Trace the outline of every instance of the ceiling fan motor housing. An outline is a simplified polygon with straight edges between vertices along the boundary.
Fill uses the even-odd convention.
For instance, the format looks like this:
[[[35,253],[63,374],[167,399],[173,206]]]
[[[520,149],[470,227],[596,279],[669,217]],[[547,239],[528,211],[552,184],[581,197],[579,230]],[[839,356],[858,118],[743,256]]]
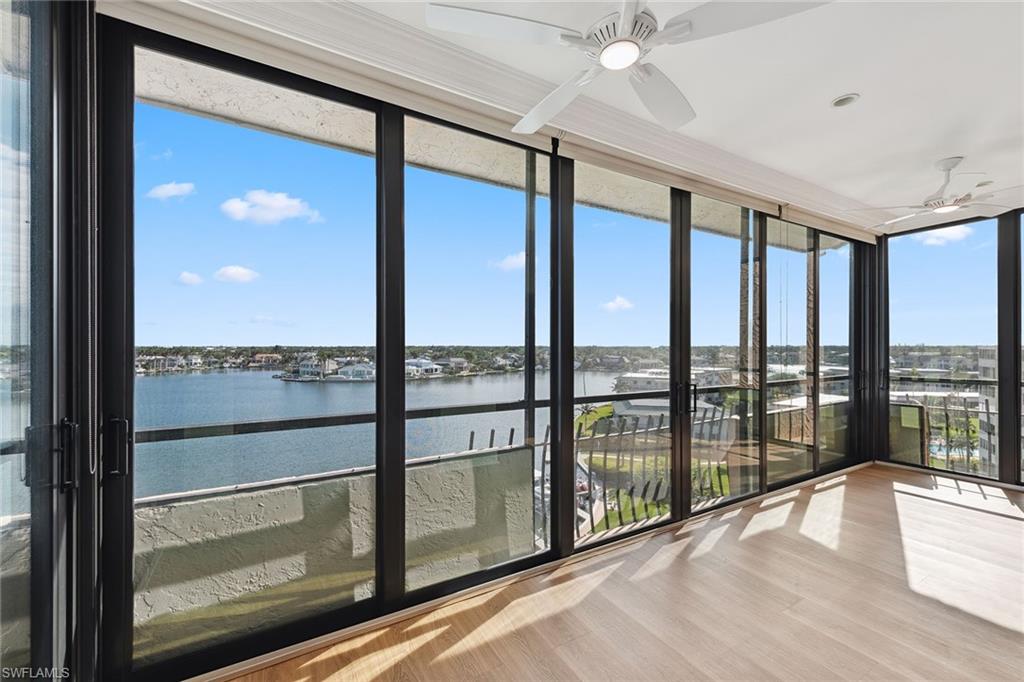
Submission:
[[[619,31],[620,13],[613,13],[603,18],[594,24],[586,34],[588,40],[593,42],[596,53],[600,53],[604,47],[613,42],[624,39],[632,40],[640,46],[657,31],[657,22],[654,16],[649,11],[645,10],[635,14],[632,26],[620,38]]]

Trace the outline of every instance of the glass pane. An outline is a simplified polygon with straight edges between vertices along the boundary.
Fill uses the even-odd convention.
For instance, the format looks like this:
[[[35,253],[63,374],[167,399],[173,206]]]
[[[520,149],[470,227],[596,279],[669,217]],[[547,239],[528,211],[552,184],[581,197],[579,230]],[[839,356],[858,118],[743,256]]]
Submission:
[[[819,344],[818,444],[819,448],[819,466],[826,466],[850,454],[853,420],[850,386],[851,370],[851,301],[852,245],[846,241],[821,234],[819,241]]]
[[[137,664],[149,663],[365,599],[374,592],[376,201],[374,114],[146,50],[137,50],[135,124],[135,316],[136,320],[135,449],[135,655]],[[321,428],[303,424],[303,417],[364,413],[359,423]],[[198,428],[211,423],[228,425],[216,433]],[[259,433],[244,433],[248,422],[258,422]]]
[[[670,511],[670,457],[672,438],[669,407],[670,189],[579,162],[575,164],[574,254],[575,390],[575,439],[578,541],[588,541],[594,534],[659,518]],[[623,394],[612,400],[588,401],[587,396]],[[628,393],[662,392],[656,397],[632,398]]]
[[[814,289],[813,273],[814,265],[813,232],[805,227],[769,218],[767,250],[767,316],[766,325],[768,373],[767,424],[767,479],[769,484],[812,472],[815,423],[813,399],[813,359]]]
[[[997,265],[997,220],[985,220],[893,237],[889,241],[890,401],[890,457],[895,460],[994,478],[998,476]],[[934,273],[952,273],[956,275],[936,277]]]
[[[46,633],[52,612],[53,528],[51,514],[53,496],[50,429],[44,427],[52,422],[52,272],[50,151],[48,141],[51,132],[45,112],[50,108],[49,13],[48,4],[0,1],[0,238],[0,668],[5,673],[27,672],[29,664],[49,663],[49,638],[32,639],[32,632]]]
[[[548,447],[534,438],[537,427],[532,401],[525,409],[497,413],[486,405],[527,400],[527,372],[546,386],[550,375],[528,364],[526,296],[536,283],[528,256],[550,250],[532,235],[538,224],[549,222],[547,199],[541,199],[536,188],[547,185],[548,159],[517,147],[410,117],[406,118],[405,222],[406,246],[406,402],[408,409],[481,404],[481,413],[418,419],[411,415],[406,426],[406,587],[412,590],[538,552],[547,547],[545,478],[551,464],[543,460]],[[533,322],[546,345],[549,324],[540,318],[549,305],[538,305]],[[536,260],[547,275],[547,258]],[[538,348],[537,357],[545,357],[546,348]]]
[[[696,195],[691,198],[692,231],[691,236],[691,382],[697,386],[696,410],[691,414],[691,484],[693,508],[698,509],[732,498],[756,492],[759,487],[759,353],[758,345],[757,240],[754,216],[751,210]]]

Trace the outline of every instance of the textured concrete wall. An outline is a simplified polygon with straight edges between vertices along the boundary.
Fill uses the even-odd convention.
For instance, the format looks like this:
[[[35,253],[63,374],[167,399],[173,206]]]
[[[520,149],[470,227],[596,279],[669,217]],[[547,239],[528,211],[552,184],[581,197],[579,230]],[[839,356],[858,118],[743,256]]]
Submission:
[[[373,594],[375,479],[371,473],[185,499],[140,504],[135,515],[135,611],[137,656],[157,659],[166,650],[210,643],[363,599]],[[410,587],[428,584],[533,552],[533,467],[531,450],[524,449],[412,464],[407,470],[407,556]]]
[[[135,511],[135,653],[143,660],[160,658],[167,650],[202,646],[365,598],[373,593],[375,525],[375,477],[371,471],[339,477],[174,498],[142,500]],[[524,449],[409,464],[406,482],[408,584],[411,589],[533,553],[533,451]],[[7,665],[21,660],[28,647],[28,518],[8,520],[0,527],[0,550],[3,560],[1,660]]]

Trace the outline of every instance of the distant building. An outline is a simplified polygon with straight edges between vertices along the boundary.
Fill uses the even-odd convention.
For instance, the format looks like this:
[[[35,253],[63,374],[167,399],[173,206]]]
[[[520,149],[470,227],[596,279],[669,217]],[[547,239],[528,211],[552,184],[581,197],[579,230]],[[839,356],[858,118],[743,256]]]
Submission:
[[[998,383],[980,383],[978,387],[979,397],[978,415],[979,421],[979,457],[983,466],[982,473],[994,474],[998,473],[998,443],[997,432],[998,410]],[[997,349],[993,347],[981,347],[979,351],[978,366],[980,380],[998,381]]]
[[[442,367],[430,360],[425,358],[415,358],[405,360],[405,373],[407,377],[418,377],[442,374]]]
[[[300,377],[317,377],[321,378],[336,371],[338,367],[337,363],[332,359],[327,359],[321,360],[315,357],[306,357],[299,362],[298,369],[298,373]]]
[[[618,355],[606,355],[599,358],[599,363],[602,367],[612,369],[619,369],[624,368],[628,365],[628,360],[626,357]]]
[[[204,361],[203,357],[199,355],[195,354],[188,356],[187,363],[188,367],[194,369],[198,369],[204,367]]]
[[[254,364],[266,367],[280,365],[282,362],[282,355],[275,353],[258,353],[253,356],[253,362]]]
[[[649,369],[643,371],[626,373],[616,378],[615,391],[620,393],[625,392],[669,390],[670,374],[669,369]]]
[[[450,357],[452,358],[441,359],[434,362],[436,364],[442,367],[442,369],[447,369],[453,372],[463,372],[469,370],[470,363],[465,358],[457,357]]]
[[[342,380],[351,381],[371,381],[375,380],[375,366],[371,364],[361,363],[356,363],[343,366],[337,370],[336,376]]]

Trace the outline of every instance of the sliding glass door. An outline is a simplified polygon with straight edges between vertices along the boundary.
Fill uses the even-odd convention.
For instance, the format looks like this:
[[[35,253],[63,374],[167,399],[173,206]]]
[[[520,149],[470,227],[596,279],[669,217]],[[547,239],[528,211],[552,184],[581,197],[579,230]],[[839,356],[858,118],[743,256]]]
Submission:
[[[699,510],[774,487],[841,465],[851,456],[855,359],[851,320],[853,296],[853,246],[849,241],[722,202],[695,195],[691,198],[690,272],[691,386],[689,455],[692,510]]]
[[[133,658],[142,667],[365,600],[375,593],[375,390],[376,178],[374,113],[142,48],[135,49],[134,160],[134,447],[132,473],[134,493]]]
[[[769,484],[811,473],[814,469],[816,414],[815,394],[816,332],[814,298],[817,292],[815,269],[816,265],[813,232],[805,227],[769,218],[767,228],[767,297],[766,326],[768,395],[766,402],[767,479]]]
[[[997,220],[984,220],[892,237],[888,241],[889,285],[889,360],[890,404],[889,427],[890,456],[891,460],[993,478],[999,477],[999,414],[997,276]]]
[[[49,3],[15,2],[0,1],[0,264],[0,671],[3,677],[31,677],[51,669],[55,675],[67,675],[66,638],[72,620],[67,607],[67,503],[78,478],[73,426],[60,420],[68,411],[68,393],[61,370],[67,349],[57,331],[63,329],[63,281],[56,264],[63,261],[66,245],[60,236],[60,185],[55,180],[60,163],[53,150],[55,101],[53,94],[53,8]]]
[[[549,219],[548,202],[537,197],[547,192],[548,160],[545,155],[407,115],[405,119],[405,492],[405,589],[415,590],[547,550],[550,541],[550,454],[546,416],[535,409],[537,384],[547,382],[547,373],[538,373],[536,330],[549,325],[536,322],[537,222]]]
[[[670,188],[576,161],[575,165],[574,254],[574,385],[573,454],[576,481],[575,528],[577,542],[585,542],[614,531],[667,519],[672,512],[673,450],[672,416],[670,409],[670,321],[671,263]]]
[[[690,380],[696,395],[689,408],[691,503],[694,511],[760,490],[760,361],[761,331],[759,257],[760,239],[755,211],[693,194],[691,201],[690,309],[691,313]]]

